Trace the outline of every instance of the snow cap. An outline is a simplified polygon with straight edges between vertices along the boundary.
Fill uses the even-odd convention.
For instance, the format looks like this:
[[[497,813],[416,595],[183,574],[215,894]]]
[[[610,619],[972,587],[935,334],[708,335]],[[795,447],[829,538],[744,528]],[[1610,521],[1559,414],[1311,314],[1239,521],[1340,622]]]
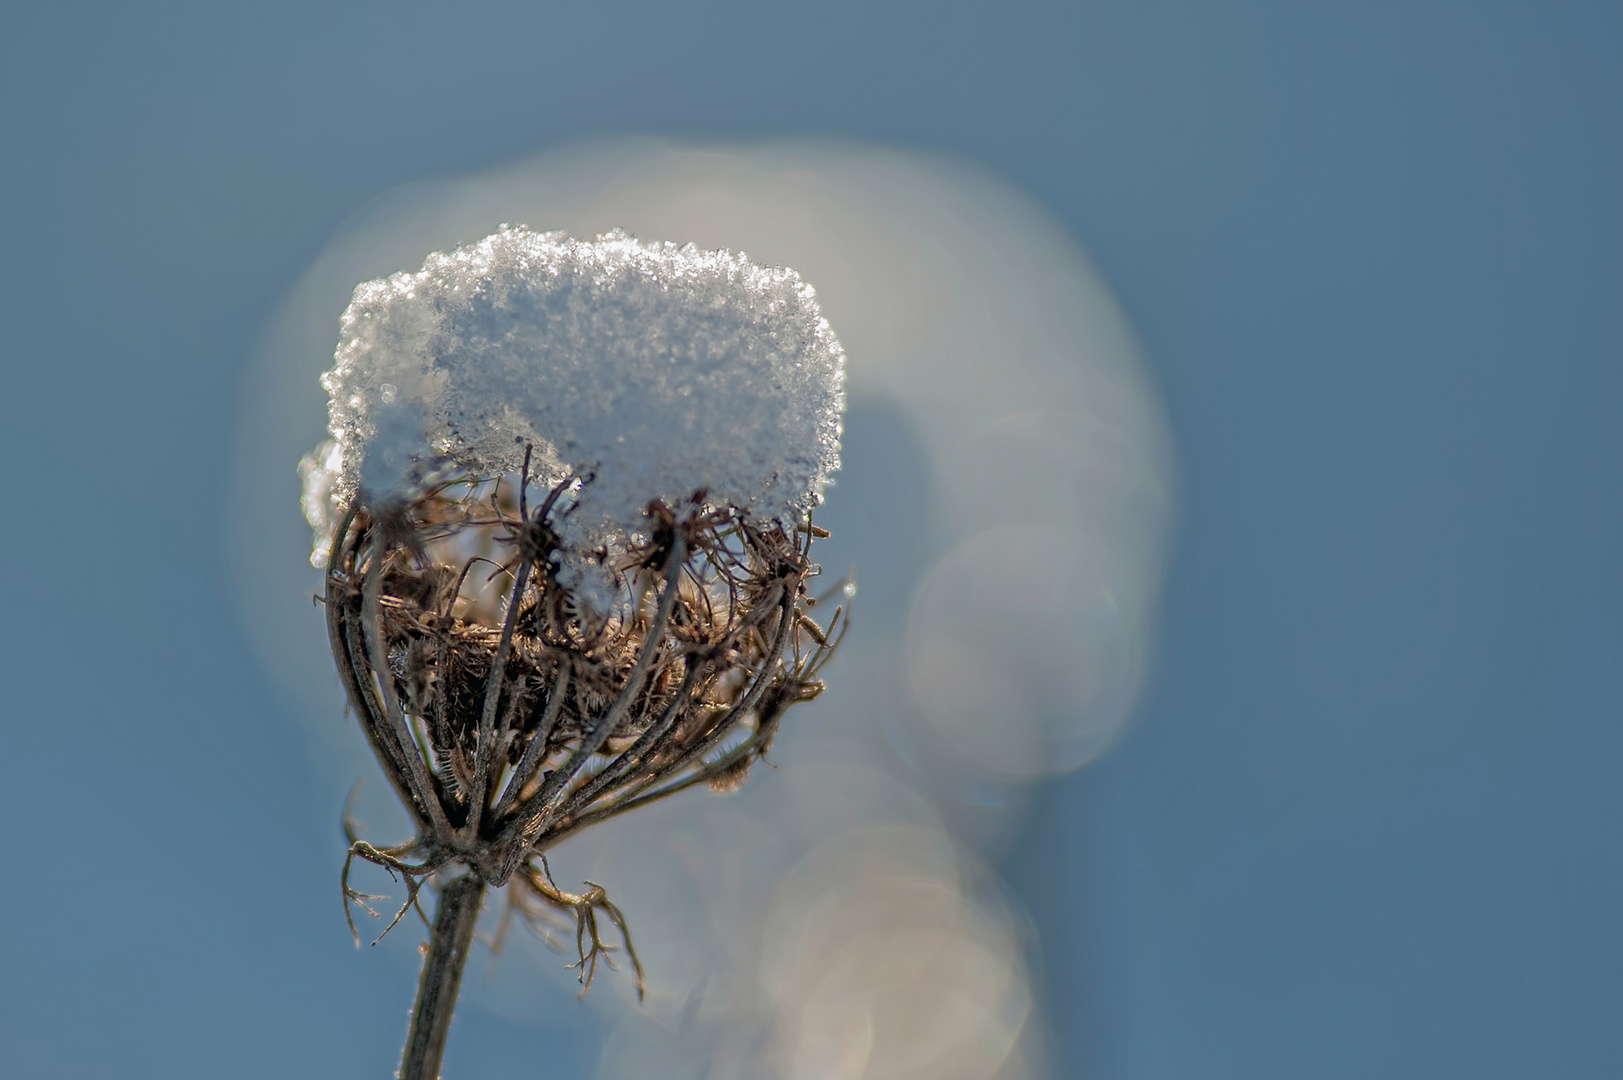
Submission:
[[[373,507],[408,501],[447,467],[490,476],[516,471],[532,445],[531,481],[549,487],[572,475],[583,479],[573,510],[556,523],[566,569],[593,549],[647,530],[646,508],[655,499],[677,508],[702,491],[708,505],[731,505],[756,517],[791,524],[817,504],[839,462],[845,355],[808,285],[793,270],[758,266],[741,254],[642,241],[616,230],[590,242],[507,226],[475,244],[428,257],[420,271],[362,283],[343,315],[334,368],[325,374],[332,437],[302,462],[305,513],[316,533],[312,562],[322,566],[337,517],[356,495]]]

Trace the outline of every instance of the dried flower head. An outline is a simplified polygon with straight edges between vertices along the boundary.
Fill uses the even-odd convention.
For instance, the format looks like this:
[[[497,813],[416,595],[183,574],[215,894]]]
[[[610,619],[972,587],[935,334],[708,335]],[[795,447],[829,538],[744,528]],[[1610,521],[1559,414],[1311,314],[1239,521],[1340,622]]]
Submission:
[[[347,313],[329,388],[333,438],[304,461],[306,513],[317,533],[332,651],[351,706],[418,834],[407,844],[382,849],[352,836],[351,855],[383,866],[408,881],[407,911],[430,876],[456,866],[465,874],[444,888],[403,1075],[438,1057],[452,1001],[484,887],[510,885],[511,910],[533,917],[560,910],[575,918],[583,987],[606,949],[596,929],[600,913],[626,935],[623,917],[597,886],[573,896],[552,883],[544,852],[585,827],[700,784],[727,791],[770,746],[786,709],[820,692],[819,672],[845,629],[841,608],[822,624],[814,618],[811,512],[837,463],[844,357],[809,288],[792,271],[761,268],[732,253],[642,244],[619,233],[588,243],[508,227],[475,246],[429,257],[422,271],[360,286]],[[348,888],[345,904],[373,899]]]

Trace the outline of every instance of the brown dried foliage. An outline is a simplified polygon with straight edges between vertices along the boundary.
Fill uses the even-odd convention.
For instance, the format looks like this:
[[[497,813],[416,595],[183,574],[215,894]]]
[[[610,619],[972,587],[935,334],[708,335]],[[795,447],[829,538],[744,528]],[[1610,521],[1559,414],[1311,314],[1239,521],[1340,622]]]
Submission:
[[[794,531],[754,522],[736,508],[707,506],[702,491],[685,507],[649,506],[647,534],[596,554],[616,586],[618,602],[607,614],[593,613],[557,580],[555,515],[567,512],[578,481],[560,483],[533,512],[523,474],[516,483],[464,479],[382,513],[355,506],[342,520],[332,544],[325,598],[332,650],[351,704],[385,773],[415,822],[416,838],[395,848],[377,848],[351,835],[351,854],[405,878],[409,896],[389,927],[415,906],[423,881],[457,863],[493,887],[512,884],[510,909],[535,922],[548,910],[574,918],[583,987],[607,949],[597,934],[598,911],[620,930],[642,986],[622,914],[596,885],[580,896],[557,889],[541,857],[551,846],[582,829],[698,784],[731,791],[770,747],[785,710],[820,693],[819,673],[845,631],[839,607],[824,628],[812,619],[810,541],[821,532],[807,521]],[[345,906],[377,898],[350,889],[345,864]]]

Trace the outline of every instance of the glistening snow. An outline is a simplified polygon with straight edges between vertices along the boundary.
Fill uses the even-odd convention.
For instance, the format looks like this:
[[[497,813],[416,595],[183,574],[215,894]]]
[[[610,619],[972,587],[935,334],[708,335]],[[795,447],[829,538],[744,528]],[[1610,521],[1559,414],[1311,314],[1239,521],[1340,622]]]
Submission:
[[[373,507],[408,500],[422,482],[451,466],[487,477],[516,471],[530,444],[532,481],[549,486],[571,476],[583,479],[574,507],[557,525],[566,564],[581,562],[585,552],[647,530],[646,509],[654,499],[679,509],[702,490],[705,504],[734,506],[758,517],[792,523],[815,506],[838,463],[844,355],[811,289],[793,270],[757,266],[739,253],[648,243],[616,231],[590,242],[508,226],[476,244],[429,256],[421,270],[359,285],[345,314],[333,369],[324,375],[333,438],[304,459],[305,513],[317,535],[313,562],[322,565],[337,516],[356,495]]]

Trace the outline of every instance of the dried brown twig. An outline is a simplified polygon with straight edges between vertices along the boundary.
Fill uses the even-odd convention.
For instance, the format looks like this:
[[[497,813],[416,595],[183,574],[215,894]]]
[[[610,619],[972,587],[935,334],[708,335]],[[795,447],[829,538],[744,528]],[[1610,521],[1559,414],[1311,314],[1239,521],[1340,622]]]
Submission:
[[[352,507],[336,529],[328,564],[325,601],[332,652],[353,709],[389,782],[413,819],[416,836],[406,844],[379,848],[353,835],[342,878],[345,913],[353,932],[352,903],[378,918],[374,896],[351,889],[348,874],[355,858],[378,866],[405,882],[408,895],[383,934],[419,905],[422,887],[455,869],[461,874],[443,884],[400,1076],[405,1080],[436,1077],[459,981],[485,891],[511,884],[507,917],[514,913],[541,930],[549,913],[574,919],[582,994],[613,950],[600,936],[600,915],[618,930],[641,995],[644,980],[623,915],[599,885],[573,895],[556,887],[544,852],[579,830],[700,784],[731,791],[772,744],[784,711],[822,691],[818,676],[845,632],[844,609],[837,607],[825,628],[812,619],[810,542],[823,532],[807,522],[795,530],[753,521],[737,508],[708,505],[701,491],[685,506],[649,505],[646,534],[596,553],[615,586],[614,604],[599,611],[560,582],[553,523],[572,506],[581,478],[565,479],[532,512],[526,464],[516,483],[467,477],[385,510]]]

